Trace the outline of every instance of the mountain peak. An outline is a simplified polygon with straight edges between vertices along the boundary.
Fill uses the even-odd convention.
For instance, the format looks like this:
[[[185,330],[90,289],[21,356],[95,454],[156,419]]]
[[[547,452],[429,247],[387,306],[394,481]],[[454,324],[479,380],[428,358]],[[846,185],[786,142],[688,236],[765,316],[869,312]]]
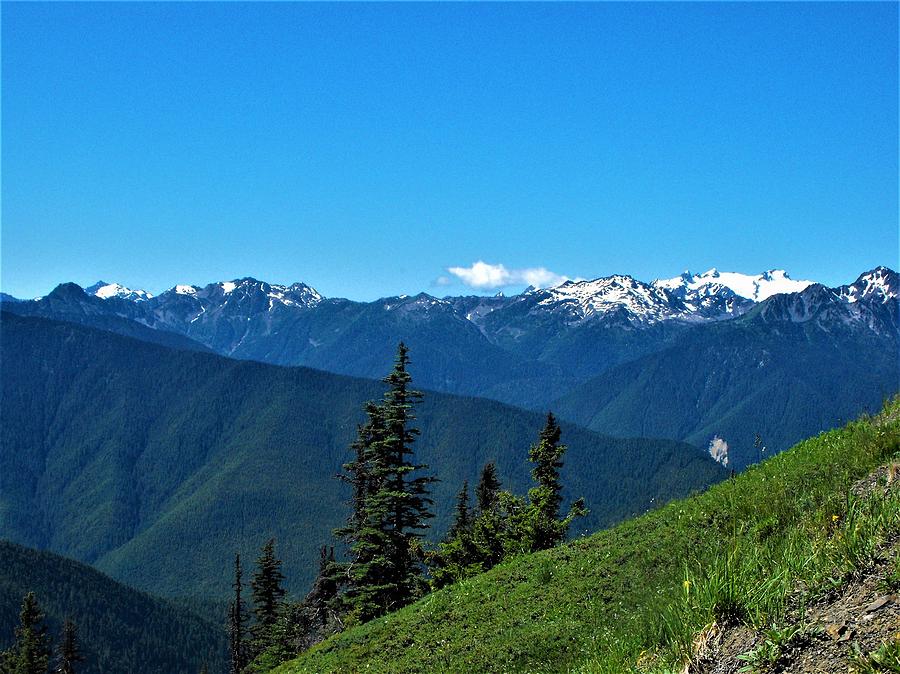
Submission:
[[[104,299],[109,299],[115,297],[131,301],[144,301],[152,298],[154,296],[145,290],[133,290],[121,285],[117,283],[110,283],[101,280],[84,290],[86,294],[95,296]]]
[[[653,281],[653,285],[672,291],[678,296],[685,297],[693,293],[699,293],[707,295],[721,287],[727,288],[737,296],[757,302],[776,294],[800,292],[814,282],[804,280],[794,281],[784,269],[772,269],[756,275],[750,275],[737,272],[723,272],[714,267],[698,275],[693,275],[686,271],[678,277]]]
[[[900,294],[900,278],[896,272],[882,265],[860,275],[856,281],[852,284],[840,287],[837,292],[847,302],[854,303],[862,299],[877,299],[883,303],[897,299]]]
[[[47,296],[47,298],[58,299],[79,299],[85,296],[85,290],[80,286],[73,282],[67,282],[57,285]]]

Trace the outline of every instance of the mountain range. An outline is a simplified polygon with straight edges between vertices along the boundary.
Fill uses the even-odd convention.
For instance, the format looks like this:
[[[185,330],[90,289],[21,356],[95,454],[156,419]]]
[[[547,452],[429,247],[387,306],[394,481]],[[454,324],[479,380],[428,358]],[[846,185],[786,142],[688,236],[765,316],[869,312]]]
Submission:
[[[563,416],[605,434],[673,438],[704,447],[718,437],[731,444],[732,465],[741,467],[761,457],[752,445],[758,433],[771,453],[877,405],[900,387],[898,367],[898,274],[880,266],[837,288],[793,279],[781,269],[753,275],[713,270],[645,283],[624,274],[533,289],[512,297],[403,295],[365,303],[323,296],[307,284],[278,285],[247,278],[199,286],[177,285],[157,296],[102,281],[86,289],[66,282],[44,297],[21,302],[0,297],[6,311],[81,323],[167,346],[281,365],[300,365],[369,379],[381,376],[398,341],[404,340],[417,356],[411,370],[419,385],[436,391],[489,398],[532,410],[558,409]],[[824,395],[814,408],[799,409],[809,388],[839,392],[839,396]],[[783,401],[781,415],[766,414],[761,402],[770,394]],[[656,414],[644,412],[651,399]]]

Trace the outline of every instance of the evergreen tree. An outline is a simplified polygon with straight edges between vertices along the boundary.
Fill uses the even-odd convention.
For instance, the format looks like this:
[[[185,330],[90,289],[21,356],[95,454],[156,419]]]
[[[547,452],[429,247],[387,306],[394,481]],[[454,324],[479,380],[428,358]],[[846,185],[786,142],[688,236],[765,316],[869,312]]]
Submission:
[[[64,620],[62,638],[58,650],[57,664],[54,670],[55,674],[75,674],[76,670],[76,664],[85,660],[79,649],[77,633],[77,627],[73,621],[68,617]]]
[[[428,467],[413,462],[413,444],[419,432],[412,424],[415,419],[413,408],[423,394],[410,388],[408,347],[400,343],[393,371],[382,381],[389,386],[381,404],[367,403],[368,422],[358,429],[358,437],[352,448],[355,452],[355,460],[344,465],[345,472],[340,477],[353,486],[353,510],[346,526],[335,531],[335,535],[349,543],[351,561],[342,567],[346,589],[342,599],[345,608],[362,620],[366,620],[409,603],[424,591],[425,583],[416,549],[432,515],[430,511],[429,485],[435,481],[433,477],[412,474]]]
[[[338,586],[334,573],[335,559],[333,547],[329,548],[322,546],[320,550],[320,558],[319,571],[311,589],[302,603],[310,609],[316,621],[324,625],[328,622],[327,613],[330,606],[338,592]]]
[[[247,619],[243,605],[242,594],[242,570],[240,554],[235,554],[234,581],[232,585],[234,591],[234,598],[231,603],[229,613],[229,674],[239,674],[246,665],[247,652],[245,640],[245,628]]]
[[[265,651],[257,656],[251,666],[251,671],[269,671],[319,642],[339,629],[330,605],[337,593],[333,567],[335,563],[333,547],[330,551],[324,545],[320,551],[320,559],[319,572],[310,591],[302,602],[282,605],[278,619],[271,630],[269,643]]]
[[[468,481],[464,480],[461,490],[458,492],[455,510],[455,519],[447,535],[449,540],[469,531],[471,527],[471,510],[469,504]]]
[[[263,546],[260,556],[256,561],[257,568],[251,583],[252,595],[254,606],[253,610],[256,620],[251,629],[254,645],[254,650],[258,653],[264,650],[269,643],[271,630],[278,618],[280,603],[286,592],[281,585],[285,577],[281,572],[282,561],[277,559],[275,555],[275,539],[271,538]]]
[[[563,541],[573,518],[587,514],[582,498],[576,501],[565,518],[559,519],[562,499],[560,473],[565,446],[559,444],[561,431],[552,414],[548,414],[547,421],[537,443],[530,448],[529,458],[534,464],[532,475],[537,484],[529,492],[527,500],[501,489],[494,464],[484,466],[476,492],[479,507],[473,519],[469,514],[466,485],[457,497],[457,517],[447,537],[424,555],[432,576],[432,586],[438,588],[489,569],[510,556],[550,548]]]
[[[430,486],[436,479],[431,476],[412,477],[412,472],[426,470],[428,465],[412,463],[413,444],[420,431],[412,425],[415,419],[413,406],[423,398],[421,392],[410,389],[411,377],[408,371],[410,360],[407,347],[403,342],[399,343],[393,371],[381,381],[389,386],[383,398],[385,433],[376,475],[383,474],[383,487],[369,498],[375,512],[387,515],[387,529],[392,543],[386,551],[389,562],[388,571],[388,603],[384,608],[388,610],[405,605],[421,595],[426,588],[420,563],[413,553],[413,548],[429,526],[427,520],[433,517],[431,511]]]
[[[347,525],[334,533],[338,536],[350,540],[355,540],[366,521],[366,498],[375,488],[372,475],[373,463],[375,459],[375,446],[384,439],[384,423],[382,409],[375,402],[369,401],[363,406],[367,417],[366,424],[357,426],[357,439],[350,445],[355,454],[354,460],[343,465],[344,473],[339,474],[338,478],[351,485],[352,491],[351,511]]]
[[[335,530],[335,536],[347,542],[350,560],[346,563],[332,565],[337,580],[346,590],[335,601],[335,606],[343,612],[349,612],[364,620],[378,614],[387,602],[384,579],[388,576],[388,560],[385,553],[391,542],[384,513],[373,508],[372,496],[385,488],[384,452],[383,445],[385,434],[384,414],[382,407],[371,401],[365,404],[366,423],[357,427],[357,438],[351,445],[355,459],[343,465],[344,472],[337,476],[352,487],[351,512],[345,526]]]
[[[482,471],[479,482],[476,488],[476,496],[478,511],[485,512],[493,508],[496,504],[501,485],[497,475],[495,463],[491,462],[485,465]]]
[[[46,674],[48,669],[51,651],[45,627],[43,623],[44,616],[32,591],[24,596],[20,612],[20,624],[15,630],[15,644],[3,655],[2,664],[4,674]]]
[[[548,413],[545,427],[540,433],[538,442],[529,450],[529,459],[534,465],[532,476],[537,485],[529,490],[531,530],[531,547],[533,551],[551,548],[564,540],[570,524],[574,517],[586,515],[583,499],[576,501],[567,517],[559,520],[560,508],[562,501],[560,471],[563,465],[561,459],[567,447],[560,444],[561,430],[552,413]]]

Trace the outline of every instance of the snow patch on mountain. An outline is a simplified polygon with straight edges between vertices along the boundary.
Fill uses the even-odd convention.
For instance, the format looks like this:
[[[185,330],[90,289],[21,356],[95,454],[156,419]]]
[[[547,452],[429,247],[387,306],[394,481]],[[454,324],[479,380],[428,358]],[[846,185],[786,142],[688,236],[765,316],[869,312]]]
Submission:
[[[898,274],[883,266],[880,266],[860,276],[855,283],[837,288],[839,296],[848,303],[855,303],[861,300],[873,300],[883,304],[898,298]]]
[[[671,299],[660,289],[636,280],[628,275],[616,275],[608,277],[585,281],[568,281],[560,285],[549,289],[528,291],[530,294],[542,297],[536,306],[547,308],[564,308],[578,318],[585,319],[615,311],[625,311],[636,319],[650,321],[661,320],[683,312],[672,304]]]
[[[720,272],[716,267],[696,275],[688,271],[675,278],[656,280],[651,285],[682,294],[688,300],[692,295],[707,294],[723,287],[728,289],[740,297],[756,302],[760,302],[776,294],[795,293],[803,290],[813,283],[813,281],[791,279],[785,270],[775,269],[756,275],[749,275],[736,272]]]
[[[115,297],[132,301],[145,301],[150,299],[154,296],[147,291],[130,289],[117,283],[108,283],[103,281],[99,281],[86,289],[84,293],[103,299],[109,299]]]

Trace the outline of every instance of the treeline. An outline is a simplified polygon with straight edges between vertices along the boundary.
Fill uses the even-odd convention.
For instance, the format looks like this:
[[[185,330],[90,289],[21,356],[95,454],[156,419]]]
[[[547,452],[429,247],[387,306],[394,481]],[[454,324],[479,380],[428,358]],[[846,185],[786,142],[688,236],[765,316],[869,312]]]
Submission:
[[[32,592],[43,618],[35,623],[49,639],[51,650],[62,641],[67,617],[77,625],[77,645],[84,660],[76,665],[78,674],[98,674],[139,672],[143,674],[197,674],[206,663],[210,672],[220,674],[227,669],[227,632],[221,620],[221,605],[211,606],[182,598],[169,600],[149,595],[119,583],[91,567],[44,550],[37,550],[0,540],[0,652],[16,649],[16,633],[22,629],[22,598]],[[56,654],[51,652],[48,668],[56,665]]]
[[[59,641],[54,649],[44,622],[45,616],[32,591],[24,596],[19,616],[19,624],[15,629],[15,642],[10,648],[0,653],[0,674],[47,674],[50,670],[55,674],[76,674],[78,665],[85,661],[79,646],[77,627],[69,617],[65,619]]]
[[[550,548],[565,540],[571,521],[588,513],[581,498],[563,516],[560,471],[566,447],[560,443],[561,431],[552,413],[528,453],[534,485],[524,497],[502,489],[494,463],[485,464],[475,491],[475,504],[470,503],[469,486],[464,482],[457,496],[454,522],[438,545],[427,545],[422,540],[433,516],[430,487],[436,480],[425,465],[415,462],[414,444],[420,431],[415,427],[415,407],[423,395],[412,388],[407,347],[400,343],[392,372],[382,380],[388,387],[380,402],[370,401],[364,407],[366,421],[358,426],[356,439],[350,446],[353,455],[337,476],[351,488],[350,512],[344,525],[333,532],[346,551],[346,560],[336,560],[333,547],[321,547],[318,574],[307,596],[299,602],[286,601],[280,562],[272,538],[263,545],[250,586],[251,602],[245,602],[241,557],[235,556],[233,594],[229,615],[230,674],[267,671],[334,633],[401,608],[436,589],[487,570],[511,556]]]

